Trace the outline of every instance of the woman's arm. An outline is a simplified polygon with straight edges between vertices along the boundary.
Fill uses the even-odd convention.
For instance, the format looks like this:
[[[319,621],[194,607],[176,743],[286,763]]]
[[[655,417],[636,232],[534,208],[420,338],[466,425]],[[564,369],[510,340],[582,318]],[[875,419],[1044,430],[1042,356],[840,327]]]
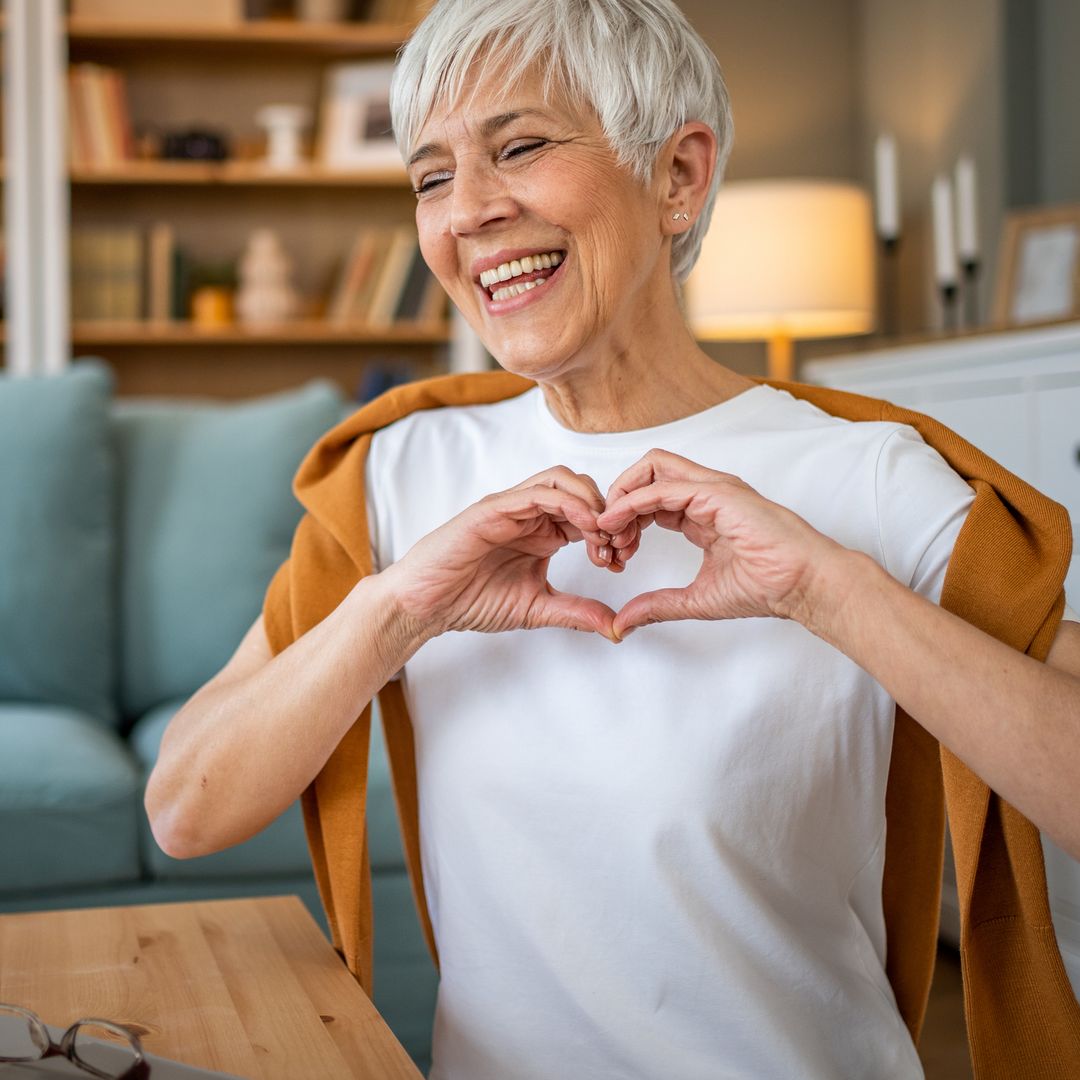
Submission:
[[[307,787],[372,697],[403,665],[424,640],[397,608],[381,574],[361,580],[332,614],[276,657],[270,651],[261,614],[227,665],[183,706],[169,723],[145,793],[145,806],[156,842],[170,857],[187,858],[217,851],[248,839],[282,813]]]
[[[841,549],[821,570],[791,616],[858,663],[890,693],[897,703],[995,790],[1075,857],[1080,858],[1080,814],[1076,794],[1080,787],[1080,623],[1062,622],[1046,665],[1005,645],[898,583],[868,556]]]
[[[690,587],[646,593],[630,601],[616,616],[614,630],[621,636],[651,622],[689,618],[713,619],[770,615],[794,619],[842,651],[880,682],[898,704],[998,792],[1075,857],[1080,857],[1080,814],[1074,793],[1080,789],[1080,625],[1064,622],[1046,666],[1008,647],[901,585],[868,556],[847,549],[819,533],[797,515],[769,501],[737,478],[708,470],[675,455],[655,450],[616,480],[598,524],[611,534],[616,563],[625,563],[637,548],[642,528],[653,522],[679,531],[703,550],[702,568]]]
[[[594,482],[564,469],[551,469],[510,490],[487,497],[423,539],[392,567],[360,581],[328,617],[274,658],[260,617],[226,667],[187,702],[169,724],[144,799],[156,841],[169,854],[179,858],[206,854],[243,841],[269,824],[309,785],[368,702],[428,639],[450,630],[493,631],[555,625],[610,635],[614,611],[594,600],[557,593],[546,583],[547,560],[566,543],[585,539],[592,560],[602,567],[598,551],[602,540],[594,521],[604,502]]]

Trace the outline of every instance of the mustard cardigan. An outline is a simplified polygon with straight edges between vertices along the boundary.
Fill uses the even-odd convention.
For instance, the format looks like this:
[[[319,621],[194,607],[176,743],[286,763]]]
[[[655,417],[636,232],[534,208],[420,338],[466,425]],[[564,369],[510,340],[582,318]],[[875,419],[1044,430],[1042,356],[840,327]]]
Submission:
[[[883,897],[887,934],[887,972],[901,1013],[916,1042],[924,1019],[936,954],[946,807],[954,846],[961,919],[961,952],[969,1043],[977,1078],[1080,1078],[1080,1008],[1072,992],[1052,928],[1039,831],[898,707],[886,798],[887,834]],[[940,605],[1012,647],[1044,661],[1060,623],[1064,605],[1063,583],[1072,550],[1069,514],[951,431],[928,417],[870,398],[799,384],[771,384],[844,419],[909,423],[977,492],[947,570]],[[295,533],[290,557],[273,578],[264,603],[264,620],[272,651],[277,654],[335,610],[359,579],[373,571],[364,495],[364,465],[372,433],[419,409],[497,402],[524,392],[534,384],[506,372],[441,377],[397,388],[354,413],[315,444],[297,473],[293,489],[307,511]],[[302,798],[309,848],[335,946],[368,992],[372,983],[372,925],[370,872],[364,824],[370,709],[366,708]],[[422,880],[413,732],[399,683],[393,682],[379,696],[394,787],[413,892],[429,947],[438,961]]]

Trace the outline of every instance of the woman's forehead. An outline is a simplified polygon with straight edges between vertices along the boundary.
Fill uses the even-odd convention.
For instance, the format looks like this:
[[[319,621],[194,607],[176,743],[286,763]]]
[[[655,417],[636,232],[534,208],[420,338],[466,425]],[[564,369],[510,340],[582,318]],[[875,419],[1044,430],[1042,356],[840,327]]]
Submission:
[[[585,102],[575,99],[565,88],[560,79],[551,77],[544,66],[534,63],[523,69],[504,61],[499,63],[478,63],[453,93],[448,89],[434,100],[427,117],[421,125],[416,140],[417,144],[427,142],[433,133],[455,122],[481,132],[497,119],[505,123],[520,116],[537,116],[564,122],[577,127],[594,111]]]

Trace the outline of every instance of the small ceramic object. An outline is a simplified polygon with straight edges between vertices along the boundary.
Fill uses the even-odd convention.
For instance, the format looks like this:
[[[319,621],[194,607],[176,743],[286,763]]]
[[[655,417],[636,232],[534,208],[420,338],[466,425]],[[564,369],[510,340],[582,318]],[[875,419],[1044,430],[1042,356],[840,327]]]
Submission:
[[[259,228],[252,233],[240,261],[238,271],[239,287],[235,303],[236,314],[243,324],[261,324],[283,322],[295,316],[299,306],[298,297],[291,284],[291,262],[276,233],[268,228]]]
[[[311,112],[306,106],[289,104],[273,104],[262,107],[256,114],[256,123],[265,130],[267,135],[267,148],[264,164],[273,169],[294,169],[303,163],[302,132],[310,124]]]

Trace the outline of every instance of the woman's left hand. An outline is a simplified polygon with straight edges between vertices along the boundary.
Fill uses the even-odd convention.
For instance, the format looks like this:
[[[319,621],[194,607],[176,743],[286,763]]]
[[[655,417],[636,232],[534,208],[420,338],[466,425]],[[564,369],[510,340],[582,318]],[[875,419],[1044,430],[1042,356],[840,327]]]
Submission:
[[[642,594],[627,603],[616,615],[614,630],[620,638],[636,627],[656,622],[689,619],[709,620],[769,616],[807,620],[814,584],[823,566],[847,550],[819,532],[795,513],[766,499],[737,477],[707,469],[687,459],[662,450],[652,450],[619,477],[608,492],[605,512],[598,517],[597,526],[612,536],[613,566],[624,566],[638,548],[643,530],[652,523],[681,533],[704,553],[701,567],[693,582],[684,588],[668,588]]]

